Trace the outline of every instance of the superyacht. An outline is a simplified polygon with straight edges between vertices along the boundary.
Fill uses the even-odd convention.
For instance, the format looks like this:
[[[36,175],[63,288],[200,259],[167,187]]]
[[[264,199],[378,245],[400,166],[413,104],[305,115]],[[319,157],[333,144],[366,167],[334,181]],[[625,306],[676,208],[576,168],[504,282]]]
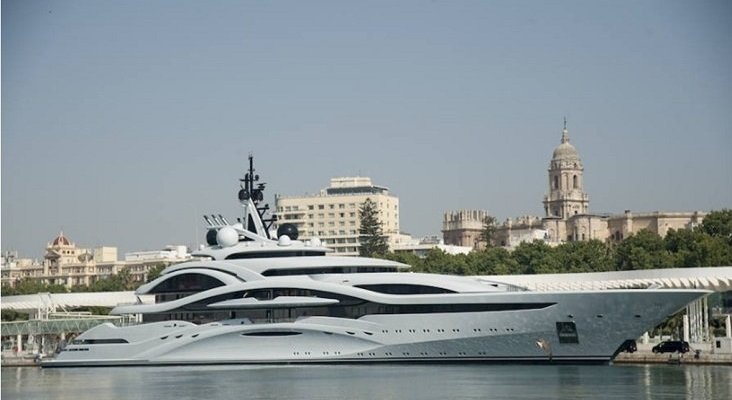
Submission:
[[[617,290],[537,292],[503,283],[458,276],[407,272],[410,266],[388,260],[325,255],[331,251],[316,238],[299,241],[296,226],[284,223],[271,238],[270,228],[274,218],[265,218],[268,206],[262,206],[264,183],[258,183],[250,156],[250,165],[238,196],[244,215],[231,225],[222,215],[206,216],[208,246],[193,254],[198,260],[170,266],[159,277],[136,290],[137,295],[155,295],[155,304],[122,304],[111,310],[114,315],[142,315],[143,324],[129,326],[99,325],[77,336],[55,359],[43,361],[42,367],[308,363],[403,362],[461,362],[608,363],[633,340],[688,304],[710,292],[702,290],[637,289]]]

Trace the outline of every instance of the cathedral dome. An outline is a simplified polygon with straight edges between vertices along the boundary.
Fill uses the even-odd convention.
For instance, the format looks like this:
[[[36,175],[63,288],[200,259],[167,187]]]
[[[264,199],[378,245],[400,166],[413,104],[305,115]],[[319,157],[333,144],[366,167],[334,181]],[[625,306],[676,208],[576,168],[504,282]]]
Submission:
[[[567,142],[568,143],[563,143],[556,147],[553,153],[552,160],[559,160],[578,159],[579,155],[577,151],[574,146]]]
[[[573,145],[569,141],[568,130],[564,127],[562,137],[561,144],[556,147],[553,153],[552,160],[579,160],[579,155],[577,151]]]
[[[63,235],[63,231],[52,241],[52,246],[70,246],[71,242]]]

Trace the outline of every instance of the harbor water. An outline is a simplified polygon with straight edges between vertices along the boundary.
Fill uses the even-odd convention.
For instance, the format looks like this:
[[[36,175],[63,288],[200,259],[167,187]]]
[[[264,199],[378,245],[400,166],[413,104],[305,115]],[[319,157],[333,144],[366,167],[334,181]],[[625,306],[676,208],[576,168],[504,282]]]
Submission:
[[[140,399],[317,399],[623,399],[732,399],[732,366],[680,365],[614,365],[596,366],[488,365],[371,364],[363,365],[143,367],[47,369],[32,367],[2,367],[2,399],[57,399],[61,400]]]

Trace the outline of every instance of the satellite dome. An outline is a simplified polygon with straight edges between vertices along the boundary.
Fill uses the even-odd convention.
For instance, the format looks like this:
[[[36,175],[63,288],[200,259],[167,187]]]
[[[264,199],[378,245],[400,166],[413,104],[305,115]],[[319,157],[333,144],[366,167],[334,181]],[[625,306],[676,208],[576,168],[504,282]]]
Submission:
[[[229,247],[237,244],[239,240],[239,236],[236,230],[233,227],[227,226],[218,230],[216,237],[217,243],[222,247]]]
[[[210,246],[214,246],[218,244],[217,239],[217,230],[213,229],[209,229],[206,234],[206,243]]]
[[[299,233],[297,227],[293,224],[286,223],[280,226],[277,230],[277,237],[279,238],[283,236],[283,235],[288,237],[292,240],[297,240]]]
[[[279,237],[278,241],[278,245],[281,246],[289,246],[292,244],[292,240],[286,235],[283,235]]]

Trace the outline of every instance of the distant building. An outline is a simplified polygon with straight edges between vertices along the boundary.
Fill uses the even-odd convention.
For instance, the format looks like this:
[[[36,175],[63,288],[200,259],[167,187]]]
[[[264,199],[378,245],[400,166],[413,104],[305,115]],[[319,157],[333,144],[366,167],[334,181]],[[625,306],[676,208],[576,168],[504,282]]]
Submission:
[[[386,187],[374,185],[369,177],[338,177],[330,180],[330,186],[313,195],[295,196],[275,195],[275,206],[277,218],[275,227],[287,223],[294,224],[298,228],[301,240],[316,237],[321,239],[325,245],[335,250],[335,255],[358,255],[360,222],[359,207],[368,197],[376,203],[384,234],[392,241],[392,237],[399,235],[399,198],[389,193]]]
[[[524,241],[542,240],[549,244],[557,244],[570,241],[584,241],[594,239],[605,241],[619,241],[636,232],[645,229],[664,237],[670,229],[693,228],[702,222],[706,213],[698,211],[688,212],[667,212],[633,213],[628,209],[622,214],[613,215],[604,213],[594,214],[589,212],[589,196],[584,190],[583,163],[575,147],[571,144],[565,121],[560,143],[553,152],[548,171],[548,183],[549,191],[543,201],[545,214],[543,218],[528,216],[507,220],[497,228],[494,244],[511,248]]]
[[[127,253],[124,261],[118,260],[116,247],[106,246],[98,247],[91,250],[79,247],[61,232],[58,236],[47,245],[44,259],[40,262],[29,259],[19,259],[16,252],[7,252],[3,255],[2,274],[2,283],[13,286],[22,279],[37,279],[49,284],[61,284],[69,287],[81,285],[89,285],[101,279],[108,278],[123,270],[127,270],[135,281],[145,281],[150,270],[159,265],[168,265],[179,262],[185,261],[191,258],[184,246],[168,246],[164,251]]]
[[[430,250],[438,249],[448,254],[456,255],[457,254],[467,254],[473,250],[473,246],[461,246],[445,244],[443,240],[435,236],[418,239],[412,239],[408,241],[404,241],[390,245],[390,250],[395,253],[410,253],[422,258],[426,257]]]
[[[444,243],[450,245],[475,248],[476,249],[484,247],[484,244],[480,242],[480,238],[484,225],[485,218],[489,215],[486,210],[460,210],[443,213],[442,231]]]

